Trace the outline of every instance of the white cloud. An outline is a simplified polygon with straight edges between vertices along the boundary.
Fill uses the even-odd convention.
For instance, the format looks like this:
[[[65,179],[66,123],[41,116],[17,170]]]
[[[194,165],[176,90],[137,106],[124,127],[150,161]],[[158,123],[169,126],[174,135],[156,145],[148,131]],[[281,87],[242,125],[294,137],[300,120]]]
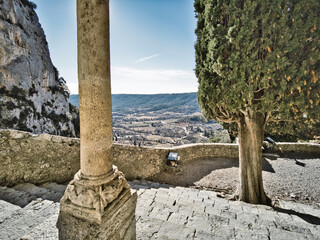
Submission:
[[[158,70],[160,69],[148,70],[144,70],[132,68],[122,67],[112,67],[111,72],[111,79],[112,93],[146,94],[165,93],[173,93],[192,92],[196,92],[198,87],[197,80],[193,70],[188,71],[174,69]],[[67,84],[72,94],[78,94],[78,83],[76,71],[66,71],[62,76],[67,80]]]
[[[135,61],[135,63],[138,63],[146,61],[159,56],[162,54],[155,54],[153,55],[141,58]]]
[[[193,71],[189,71],[173,69],[161,70],[143,70],[131,68],[123,67],[113,67],[111,71],[111,75],[112,93],[125,93],[142,94],[165,93],[196,92],[198,85],[197,80]]]
[[[169,51],[171,52],[161,53],[156,54],[141,58],[135,61],[135,63],[138,63],[146,61],[157,57],[165,55],[169,55],[174,53],[177,51]]]

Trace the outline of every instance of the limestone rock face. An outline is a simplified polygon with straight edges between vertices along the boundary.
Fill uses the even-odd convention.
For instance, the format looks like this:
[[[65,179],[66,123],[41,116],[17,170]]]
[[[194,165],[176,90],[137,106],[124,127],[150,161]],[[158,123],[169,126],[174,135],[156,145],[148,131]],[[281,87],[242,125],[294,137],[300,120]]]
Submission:
[[[40,24],[32,3],[27,0],[0,0],[0,128],[10,128],[27,131],[35,133],[48,133],[58,135],[74,137],[78,135],[79,131],[78,115],[76,107],[68,103],[69,91],[63,78],[59,77],[59,73],[51,61],[48,46],[44,32]]]

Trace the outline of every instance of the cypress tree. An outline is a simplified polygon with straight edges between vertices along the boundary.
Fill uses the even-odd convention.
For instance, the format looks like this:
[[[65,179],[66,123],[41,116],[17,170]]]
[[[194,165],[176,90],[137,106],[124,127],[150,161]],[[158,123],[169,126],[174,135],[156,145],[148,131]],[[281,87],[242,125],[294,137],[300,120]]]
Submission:
[[[319,124],[320,112],[320,88],[319,84],[320,66],[320,0],[195,0],[194,5],[198,21],[196,30],[197,40],[195,47],[196,53],[196,74],[199,83],[198,96],[198,102],[206,119],[214,119],[224,122],[237,124],[239,141],[239,154],[240,184],[236,194],[241,201],[259,204],[270,204],[270,200],[264,191],[262,177],[262,145],[265,129],[268,122],[298,123],[306,125]]]

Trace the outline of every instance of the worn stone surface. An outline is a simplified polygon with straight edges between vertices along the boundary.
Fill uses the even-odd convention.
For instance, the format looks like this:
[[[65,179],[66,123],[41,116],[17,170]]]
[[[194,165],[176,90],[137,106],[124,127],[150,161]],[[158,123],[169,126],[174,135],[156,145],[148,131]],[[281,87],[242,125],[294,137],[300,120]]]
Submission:
[[[80,150],[81,172],[87,176],[97,176],[105,174],[112,170],[112,140],[113,142],[112,121],[111,86],[110,83],[110,51],[109,28],[109,0],[92,1],[86,0],[77,0],[77,4],[78,60],[79,98],[80,120],[80,136],[81,146]]]
[[[0,224],[2,224],[6,218],[8,218],[13,214],[20,209],[22,209],[19,206],[12,204],[6,201],[0,200]]]
[[[21,207],[24,207],[32,201],[36,199],[38,197],[29,194],[29,193],[23,191],[19,191],[14,189],[3,186],[0,186],[0,199],[7,202],[14,204]]]
[[[282,201],[279,208],[230,201],[217,197],[215,192],[173,186],[150,182],[136,180],[130,183],[131,187],[137,190],[138,198],[136,212],[136,227],[137,239],[143,240],[156,239],[216,239],[220,240],[233,239],[299,239],[319,239],[320,233],[320,210],[311,207],[306,205]],[[58,239],[58,231],[55,225],[59,209],[56,205],[53,209],[51,202],[38,200],[23,208],[18,207],[0,200],[0,239],[21,239],[25,240],[46,239],[54,240]],[[134,231],[133,222],[127,221],[120,234],[125,240],[126,232]],[[13,233],[15,237],[10,238],[8,232],[12,232],[17,223],[23,225],[17,227],[17,233]],[[32,213],[36,213],[42,220],[38,221]],[[78,227],[79,232],[83,228]]]
[[[241,202],[233,202],[222,198],[218,198],[214,192],[185,188],[169,186],[160,184],[156,189],[152,188],[153,182],[145,182],[133,181],[130,186],[138,190],[139,195],[136,214],[137,222],[137,239],[236,239],[319,239],[320,233],[320,217],[319,219],[320,210],[302,204],[281,202],[281,208],[273,208],[261,205],[253,205]],[[165,204],[156,197],[160,196],[169,198]],[[164,213],[169,211],[167,219],[163,217]]]
[[[104,214],[106,208],[118,201],[120,205],[120,203],[130,196],[129,191],[130,187],[126,181],[122,173],[114,166],[112,174],[92,179],[88,179],[81,175],[81,170],[76,174],[74,180],[69,183],[67,187],[62,200],[61,201],[64,211],[74,215],[75,216],[86,219],[89,221],[96,221],[100,222],[101,218]],[[121,200],[117,198],[121,198]]]
[[[70,205],[67,205],[66,200],[62,198],[61,207],[57,224],[59,231],[59,239],[98,239],[114,239],[118,240],[127,239],[131,240],[134,239],[136,234],[135,229],[135,210],[137,198],[137,192],[133,191],[128,196],[122,197],[121,195],[110,204],[104,211],[99,223],[96,220],[93,212],[86,214],[83,212],[86,210],[79,208],[70,210]],[[75,214],[75,211],[79,211],[79,213]],[[79,218],[80,214],[83,218]],[[76,218],[75,215],[78,215]]]
[[[13,214],[8,217],[1,223],[0,228],[0,239],[13,240],[19,239],[30,231],[35,227],[42,223],[52,216],[52,215],[56,214],[59,208],[59,203],[54,203],[50,201],[38,199],[33,201],[25,207],[18,210]]]
[[[80,167],[79,156],[79,139],[69,138],[50,135],[46,134],[36,135],[30,133],[13,130],[0,130],[0,157],[1,161],[0,176],[0,184],[10,186],[21,183],[33,183],[38,184],[48,182],[54,182],[63,183],[71,180]]]
[[[78,118],[77,109],[68,102],[69,92],[64,79],[60,77],[58,72],[51,61],[47,41],[44,33],[32,4],[27,0],[6,0],[0,2],[0,112],[0,128],[10,128],[23,130],[35,133],[48,133],[59,135],[75,137],[78,133]]]
[[[80,170],[69,184],[61,201],[60,210],[57,225],[59,232],[59,239],[120,239],[135,239],[135,211],[137,196],[135,191],[130,192],[130,187],[126,181],[124,176],[113,164],[112,146],[113,142],[111,93],[110,76],[110,44],[109,21],[109,0],[92,1],[88,0],[77,0],[78,64],[80,121]]]

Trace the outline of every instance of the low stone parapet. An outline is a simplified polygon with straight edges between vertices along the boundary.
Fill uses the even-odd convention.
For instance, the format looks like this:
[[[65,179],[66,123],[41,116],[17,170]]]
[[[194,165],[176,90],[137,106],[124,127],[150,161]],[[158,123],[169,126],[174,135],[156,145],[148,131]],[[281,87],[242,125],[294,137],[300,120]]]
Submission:
[[[27,182],[37,184],[48,182],[52,182],[63,183],[71,180],[76,172],[80,169],[80,139],[63,137],[46,134],[37,135],[30,133],[16,130],[0,129],[0,185],[11,186],[20,183]],[[232,158],[236,159],[238,156],[238,148],[237,144],[228,144],[210,143],[208,144],[194,144],[186,145],[170,148],[161,148],[143,147],[115,144],[113,146],[113,162],[125,175],[127,179],[150,179],[168,168],[166,163],[169,152],[177,152],[181,158],[179,162],[185,164],[191,161],[218,158]],[[320,157],[320,144],[296,143],[278,143],[277,145],[281,147],[283,155],[308,156]]]
[[[79,139],[63,137],[46,134],[36,135],[31,133],[14,130],[0,130],[0,161],[1,165],[0,170],[0,185],[4,185],[9,186],[26,182],[38,184],[48,182],[55,182],[62,183],[71,180],[80,167],[79,157],[80,159],[79,147],[80,143]]]

